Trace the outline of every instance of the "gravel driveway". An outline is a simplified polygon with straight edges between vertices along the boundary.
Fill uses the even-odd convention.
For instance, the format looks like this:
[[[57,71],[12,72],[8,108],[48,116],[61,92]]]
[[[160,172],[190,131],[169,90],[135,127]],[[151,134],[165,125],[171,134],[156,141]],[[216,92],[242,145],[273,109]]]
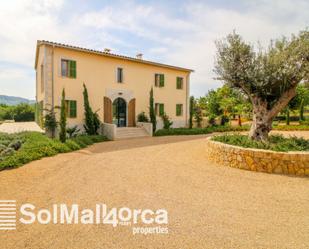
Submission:
[[[106,203],[108,207],[129,207],[133,209],[167,209],[169,220],[168,227],[170,234],[132,235],[132,227],[124,226],[113,227],[109,225],[67,225],[55,224],[41,225],[37,224],[25,225],[18,223],[16,231],[0,231],[0,249],[32,248],[82,249],[164,248],[191,249],[211,248],[309,248],[309,179],[302,178],[265,174],[212,165],[205,159],[204,152],[207,148],[205,144],[205,136],[180,136],[178,137],[161,137],[126,140],[101,143],[83,150],[36,161],[17,169],[0,172],[0,199],[17,199],[17,205],[28,202],[33,203],[38,207],[51,208],[52,204],[64,203],[69,204],[76,203],[85,208],[94,208],[95,203]]]

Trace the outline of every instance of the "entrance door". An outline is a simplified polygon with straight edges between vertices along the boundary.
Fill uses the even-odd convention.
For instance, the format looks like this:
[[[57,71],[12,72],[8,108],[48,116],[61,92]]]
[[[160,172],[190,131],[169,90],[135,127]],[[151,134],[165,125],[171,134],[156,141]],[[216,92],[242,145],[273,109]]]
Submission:
[[[126,103],[124,99],[122,98],[118,98],[114,100],[113,105],[113,123],[117,125],[117,127],[125,127],[126,125]]]

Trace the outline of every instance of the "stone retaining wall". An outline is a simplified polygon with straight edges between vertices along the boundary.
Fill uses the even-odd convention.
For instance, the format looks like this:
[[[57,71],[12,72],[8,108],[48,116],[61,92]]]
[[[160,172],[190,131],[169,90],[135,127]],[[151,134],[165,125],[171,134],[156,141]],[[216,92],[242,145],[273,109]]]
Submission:
[[[225,144],[220,142],[212,141],[211,138],[207,138],[207,146],[206,153],[209,160],[221,165],[227,166],[254,171],[271,173],[304,176],[309,176],[309,152],[277,152],[265,150],[246,148]]]

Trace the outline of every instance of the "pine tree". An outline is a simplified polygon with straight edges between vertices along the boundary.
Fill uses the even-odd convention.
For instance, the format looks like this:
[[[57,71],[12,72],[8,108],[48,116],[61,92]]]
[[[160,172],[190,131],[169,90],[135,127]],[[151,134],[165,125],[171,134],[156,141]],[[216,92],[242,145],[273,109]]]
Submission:
[[[152,124],[153,128],[153,134],[156,130],[156,122],[157,124],[155,111],[154,104],[153,89],[152,87],[150,91],[149,104],[149,114],[150,120]]]
[[[62,143],[65,143],[66,139],[66,119],[67,121],[66,112],[66,108],[65,103],[66,105],[65,98],[65,91],[63,88],[62,95],[60,111],[60,131],[59,138]]]

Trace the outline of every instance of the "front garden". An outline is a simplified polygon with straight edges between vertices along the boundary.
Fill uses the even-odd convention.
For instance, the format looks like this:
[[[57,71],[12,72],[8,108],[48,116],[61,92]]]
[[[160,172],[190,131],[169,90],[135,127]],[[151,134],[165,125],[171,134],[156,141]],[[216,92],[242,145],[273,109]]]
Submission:
[[[65,153],[81,149],[86,147],[89,145],[99,142],[107,141],[107,139],[100,135],[80,135],[67,139],[65,143],[60,142],[58,139],[52,139],[47,137],[47,136],[37,132],[24,132],[17,134],[0,134],[0,170],[7,168],[14,168],[35,160],[55,155],[59,153]]]

